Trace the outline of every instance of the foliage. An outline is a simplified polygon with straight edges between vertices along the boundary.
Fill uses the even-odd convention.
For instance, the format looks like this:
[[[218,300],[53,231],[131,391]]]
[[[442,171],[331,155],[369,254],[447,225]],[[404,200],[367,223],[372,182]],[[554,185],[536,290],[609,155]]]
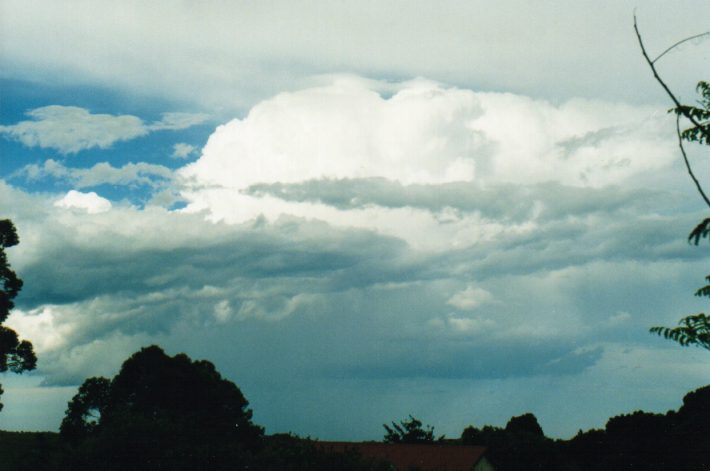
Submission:
[[[486,455],[498,470],[518,471],[558,469],[561,459],[553,441],[546,437],[535,416],[530,412],[510,419],[504,428],[485,425],[482,430],[470,425],[463,430],[460,440],[462,444],[471,445],[485,445],[488,449]]]
[[[0,469],[18,471],[49,471],[60,470],[59,461],[61,450],[57,434],[49,432],[16,432],[0,431]]]
[[[165,426],[174,424],[164,417],[157,420],[138,416],[124,416],[119,427],[116,423],[108,430],[99,425],[77,442],[57,439],[55,434],[39,433],[0,432],[0,469],[48,471],[92,469],[111,470],[173,469],[178,470],[246,469],[262,471],[392,471],[385,462],[365,459],[354,450],[342,453],[328,452],[317,446],[317,442],[288,434],[261,436],[258,446],[246,451],[229,436],[211,436],[211,454],[205,455],[204,441],[189,441],[195,439]],[[534,415],[526,414],[511,418],[505,427],[485,426],[481,429],[471,426],[465,428],[459,440],[443,440],[440,445],[482,445],[487,447],[486,456],[499,471],[621,471],[630,470],[665,471],[669,469],[698,471],[710,469],[710,385],[686,394],[680,409],[662,414],[639,411],[610,418],[603,429],[581,431],[570,440],[552,440],[544,436]],[[85,397],[91,388],[102,389],[99,381],[83,391]]]
[[[303,439],[290,434],[277,434],[265,438],[262,447],[249,464],[249,468],[261,471],[330,471],[334,470],[343,471],[391,471],[391,467],[388,463],[364,458],[353,450],[340,453],[333,453],[320,450],[315,446],[315,442],[309,439]]]
[[[656,67],[656,62],[667,53],[677,46],[689,40],[703,36],[710,35],[710,31],[684,39],[676,43],[652,60],[646,50],[634,16],[634,28],[638,39],[642,54],[650,68],[654,77],[676,106],[672,110],[678,117],[676,122],[679,147],[689,175],[704,202],[710,207],[710,199],[703,189],[693,171],[684,148],[683,141],[694,142],[710,146],[710,84],[705,81],[698,82],[696,89],[700,96],[697,106],[682,104],[660,76]],[[677,342],[682,346],[695,345],[710,349],[710,327],[706,314],[701,314],[686,316],[679,321],[679,326],[674,328],[655,326],[650,329],[651,332]],[[692,230],[688,239],[698,245],[700,238],[710,238],[710,218],[706,218]],[[681,131],[678,119],[682,116],[692,123],[690,127]],[[707,296],[710,292],[710,287],[705,286],[695,294]]]
[[[636,469],[664,471],[668,469],[687,470],[710,470],[710,441],[707,436],[710,431],[710,385],[689,393],[685,396],[681,408],[677,411],[670,411],[665,414],[656,414],[639,411],[610,418],[604,430],[581,431],[572,439],[561,444],[562,451],[575,465],[576,469],[583,471],[598,471]]]
[[[61,424],[60,431],[64,437],[83,438],[95,430],[99,423],[99,421],[108,404],[111,381],[106,378],[100,377],[93,377],[86,380],[80,387],[78,392],[69,403],[66,415]]]
[[[685,116],[693,120],[693,126],[681,132],[682,139],[692,142],[696,142],[701,144],[710,145],[710,83],[701,80],[697,85],[696,89],[700,95],[699,103],[700,107],[684,105],[677,106],[673,111],[677,114]]]
[[[434,430],[432,426],[428,425],[422,429],[422,422],[410,415],[408,419],[403,420],[398,424],[393,421],[391,427],[385,424],[382,424],[386,431],[383,442],[387,443],[430,443],[434,441]],[[443,436],[438,439],[443,440]]]
[[[252,413],[244,396],[235,384],[221,377],[212,363],[203,360],[193,361],[183,353],[169,357],[158,346],[150,346],[136,353],[124,362],[119,373],[111,380],[104,378],[88,378],[69,404],[60,431],[62,437],[76,449],[67,467],[78,469],[162,469],[181,470],[204,469],[236,469],[243,464],[251,452],[258,447],[263,431],[251,421]]]
[[[710,350],[710,317],[702,313],[701,314],[686,316],[679,321],[679,326],[673,328],[657,326],[651,328],[650,332],[658,334],[665,338],[676,342],[683,346],[692,345],[696,345]]]
[[[512,417],[506,425],[505,430],[511,433],[527,433],[539,436],[544,437],[544,433],[535,416],[531,413],[527,413],[520,416]]]
[[[463,444],[487,446],[486,455],[498,471],[524,471],[533,470],[556,471],[619,471],[641,469],[649,471],[684,470],[710,470],[710,385],[685,394],[682,406],[677,410],[662,414],[639,411],[612,417],[607,421],[605,428],[581,431],[572,439],[554,441],[537,432],[537,421],[531,413],[511,418],[505,428],[486,426],[480,429],[473,426],[465,427],[459,442]]]
[[[25,340],[20,340],[15,331],[2,325],[14,307],[14,299],[22,288],[23,283],[12,269],[7,259],[5,249],[19,244],[19,238],[14,225],[9,219],[0,220],[0,373],[8,371],[21,373],[35,368],[37,360],[31,343]],[[0,386],[0,395],[4,392]],[[4,407],[0,404],[0,410]]]

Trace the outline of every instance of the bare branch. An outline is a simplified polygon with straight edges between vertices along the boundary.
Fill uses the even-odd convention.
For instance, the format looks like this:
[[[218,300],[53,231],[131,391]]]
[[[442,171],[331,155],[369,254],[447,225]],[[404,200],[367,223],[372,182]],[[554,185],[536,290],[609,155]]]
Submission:
[[[662,57],[676,47],[683,43],[703,36],[710,35],[710,31],[709,31],[702,33],[682,39],[671,46],[664,51],[652,61],[654,64]]]
[[[695,119],[690,113],[685,110],[680,102],[670,89],[660,77],[653,62],[648,55],[638,28],[637,23],[636,15],[634,15],[634,29],[639,42],[642,54],[652,71],[655,79],[663,88],[676,106],[676,112],[682,114],[691,121],[694,126],[702,128],[702,124]],[[671,48],[676,46],[674,44]]]

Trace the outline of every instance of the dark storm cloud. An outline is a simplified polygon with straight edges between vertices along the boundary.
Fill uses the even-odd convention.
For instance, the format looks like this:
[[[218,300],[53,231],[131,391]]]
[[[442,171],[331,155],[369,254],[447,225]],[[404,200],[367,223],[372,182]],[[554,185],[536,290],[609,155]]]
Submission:
[[[399,260],[403,254],[404,244],[398,240],[362,231],[332,233],[337,236],[329,242],[320,238],[296,240],[284,237],[290,233],[297,233],[299,225],[309,225],[303,221],[294,221],[271,229],[235,228],[226,241],[219,234],[213,242],[205,244],[193,244],[188,236],[173,247],[161,247],[158,240],[149,246],[134,246],[130,237],[107,233],[99,246],[87,247],[67,233],[57,234],[44,250],[43,257],[23,267],[24,278],[28,281],[19,305],[28,310],[42,304],[56,304],[76,302],[108,294],[130,296],[171,288],[199,289],[206,285],[219,285],[244,279],[283,278],[306,278],[315,283],[330,284],[325,276],[334,276],[332,283],[341,284],[340,278],[352,273],[354,285],[365,285],[377,282],[383,278],[379,271],[384,270],[390,273],[408,273],[407,263]],[[176,229],[185,223],[202,225],[207,238],[211,232],[224,232],[224,228],[215,229],[213,225],[193,216],[174,215],[172,221]],[[316,224],[321,230],[329,231],[324,225]],[[361,253],[369,253],[369,258],[361,258]],[[398,268],[386,269],[388,264],[393,264]]]
[[[356,365],[346,367],[331,373],[345,377],[382,378],[407,378],[411,377],[457,379],[495,379],[544,375],[558,375],[577,374],[596,363],[601,356],[603,350],[599,347],[583,351],[577,351],[574,345],[559,343],[490,343],[478,339],[465,343],[450,342],[424,346],[420,340],[414,340],[403,345],[390,345],[382,351],[376,352],[374,361],[370,358]]]

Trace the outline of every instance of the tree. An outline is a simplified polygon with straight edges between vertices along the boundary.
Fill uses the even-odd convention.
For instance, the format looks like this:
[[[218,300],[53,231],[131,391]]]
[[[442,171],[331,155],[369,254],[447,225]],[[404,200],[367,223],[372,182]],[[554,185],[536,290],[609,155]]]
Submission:
[[[160,347],[152,346],[142,349],[124,362],[118,374],[111,380],[99,377],[87,379],[70,402],[60,429],[61,436],[82,450],[73,455],[78,462],[69,463],[72,468],[129,469],[234,469],[249,451],[257,446],[264,430],[252,423],[252,413],[248,406],[248,402],[236,385],[219,374],[212,363],[203,360],[193,361],[184,353],[169,357]]]
[[[11,268],[4,249],[17,245],[19,240],[14,224],[8,219],[0,220],[0,372],[11,371],[17,373],[35,369],[37,360],[31,343],[25,340],[20,340],[16,332],[2,324],[6,320],[14,306],[13,300],[17,296],[23,285],[22,281]],[[0,395],[4,392],[0,386]],[[0,411],[3,406],[0,402]]]
[[[409,414],[409,419],[402,420],[399,424],[392,422],[392,427],[382,424],[386,431],[384,438],[384,443],[432,443],[434,440],[433,426],[428,425],[424,428],[422,428],[423,423]],[[441,440],[445,437],[441,436],[438,440]]]
[[[710,200],[693,171],[684,147],[684,141],[693,142],[705,145],[710,145],[710,82],[700,81],[696,88],[700,96],[697,106],[682,104],[660,76],[656,68],[656,62],[677,46],[690,40],[704,36],[710,35],[710,31],[689,37],[677,42],[658,55],[655,59],[651,59],[646,50],[634,16],[634,27],[643,57],[651,69],[655,79],[659,83],[675,105],[670,111],[676,113],[676,130],[678,137],[678,145],[688,173],[705,204],[710,208]],[[660,326],[651,327],[650,332],[677,342],[682,346],[693,345],[699,346],[710,350],[710,316],[702,313],[681,318],[678,326],[673,328]],[[706,218],[691,231],[688,240],[698,246],[701,237],[710,239],[710,218]],[[710,296],[710,284],[696,291],[696,296]],[[680,125],[680,116],[685,117],[692,125],[681,132]],[[710,276],[705,278],[710,282]]]
[[[78,392],[69,403],[67,408],[66,415],[61,424],[60,428],[61,434],[66,437],[79,438],[83,438],[87,436],[96,429],[109,401],[109,396],[111,381],[103,377],[93,377],[86,380],[80,387]]]
[[[495,464],[496,468],[514,471],[566,469],[558,466],[559,457],[553,441],[545,437],[536,417],[531,412],[511,418],[504,428],[486,425],[481,429],[471,426],[466,427],[461,434],[461,443],[468,445],[482,445],[487,447],[487,457]]]
[[[527,413],[520,416],[516,416],[511,418],[506,425],[505,430],[511,433],[522,433],[529,434],[541,437],[544,437],[543,430],[539,424],[534,414],[531,413]]]

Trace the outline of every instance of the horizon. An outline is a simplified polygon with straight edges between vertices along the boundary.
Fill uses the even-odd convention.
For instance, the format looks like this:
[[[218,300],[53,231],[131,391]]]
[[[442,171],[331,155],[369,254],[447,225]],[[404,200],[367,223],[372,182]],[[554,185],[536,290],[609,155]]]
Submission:
[[[468,425],[504,426],[511,417],[533,412],[547,436],[567,439],[581,429],[602,428],[609,417],[638,410],[661,413],[678,408],[685,393],[708,384],[710,369],[706,350],[681,346],[649,333],[651,325],[674,326],[680,317],[703,311],[704,302],[692,295],[707,276],[708,247],[688,244],[688,232],[708,214],[682,163],[668,99],[643,60],[633,28],[634,7],[647,49],[655,56],[679,40],[707,30],[707,1],[648,2],[639,7],[628,1],[536,3],[509,0],[492,5],[482,2],[222,2],[206,3],[70,1],[61,3],[0,0],[0,216],[16,225],[21,243],[7,250],[8,260],[25,285],[6,324],[34,344],[39,368],[26,375],[0,374],[3,430],[57,430],[69,400],[88,376],[114,376],[123,361],[142,347],[157,343],[167,352],[211,361],[222,375],[239,386],[266,433],[291,432],[324,440],[381,440],[383,425],[412,415],[452,439]],[[710,39],[702,38],[683,44],[657,62],[664,78],[685,102],[695,103],[697,81],[707,79]],[[698,178],[710,175],[706,148],[687,145]]]

